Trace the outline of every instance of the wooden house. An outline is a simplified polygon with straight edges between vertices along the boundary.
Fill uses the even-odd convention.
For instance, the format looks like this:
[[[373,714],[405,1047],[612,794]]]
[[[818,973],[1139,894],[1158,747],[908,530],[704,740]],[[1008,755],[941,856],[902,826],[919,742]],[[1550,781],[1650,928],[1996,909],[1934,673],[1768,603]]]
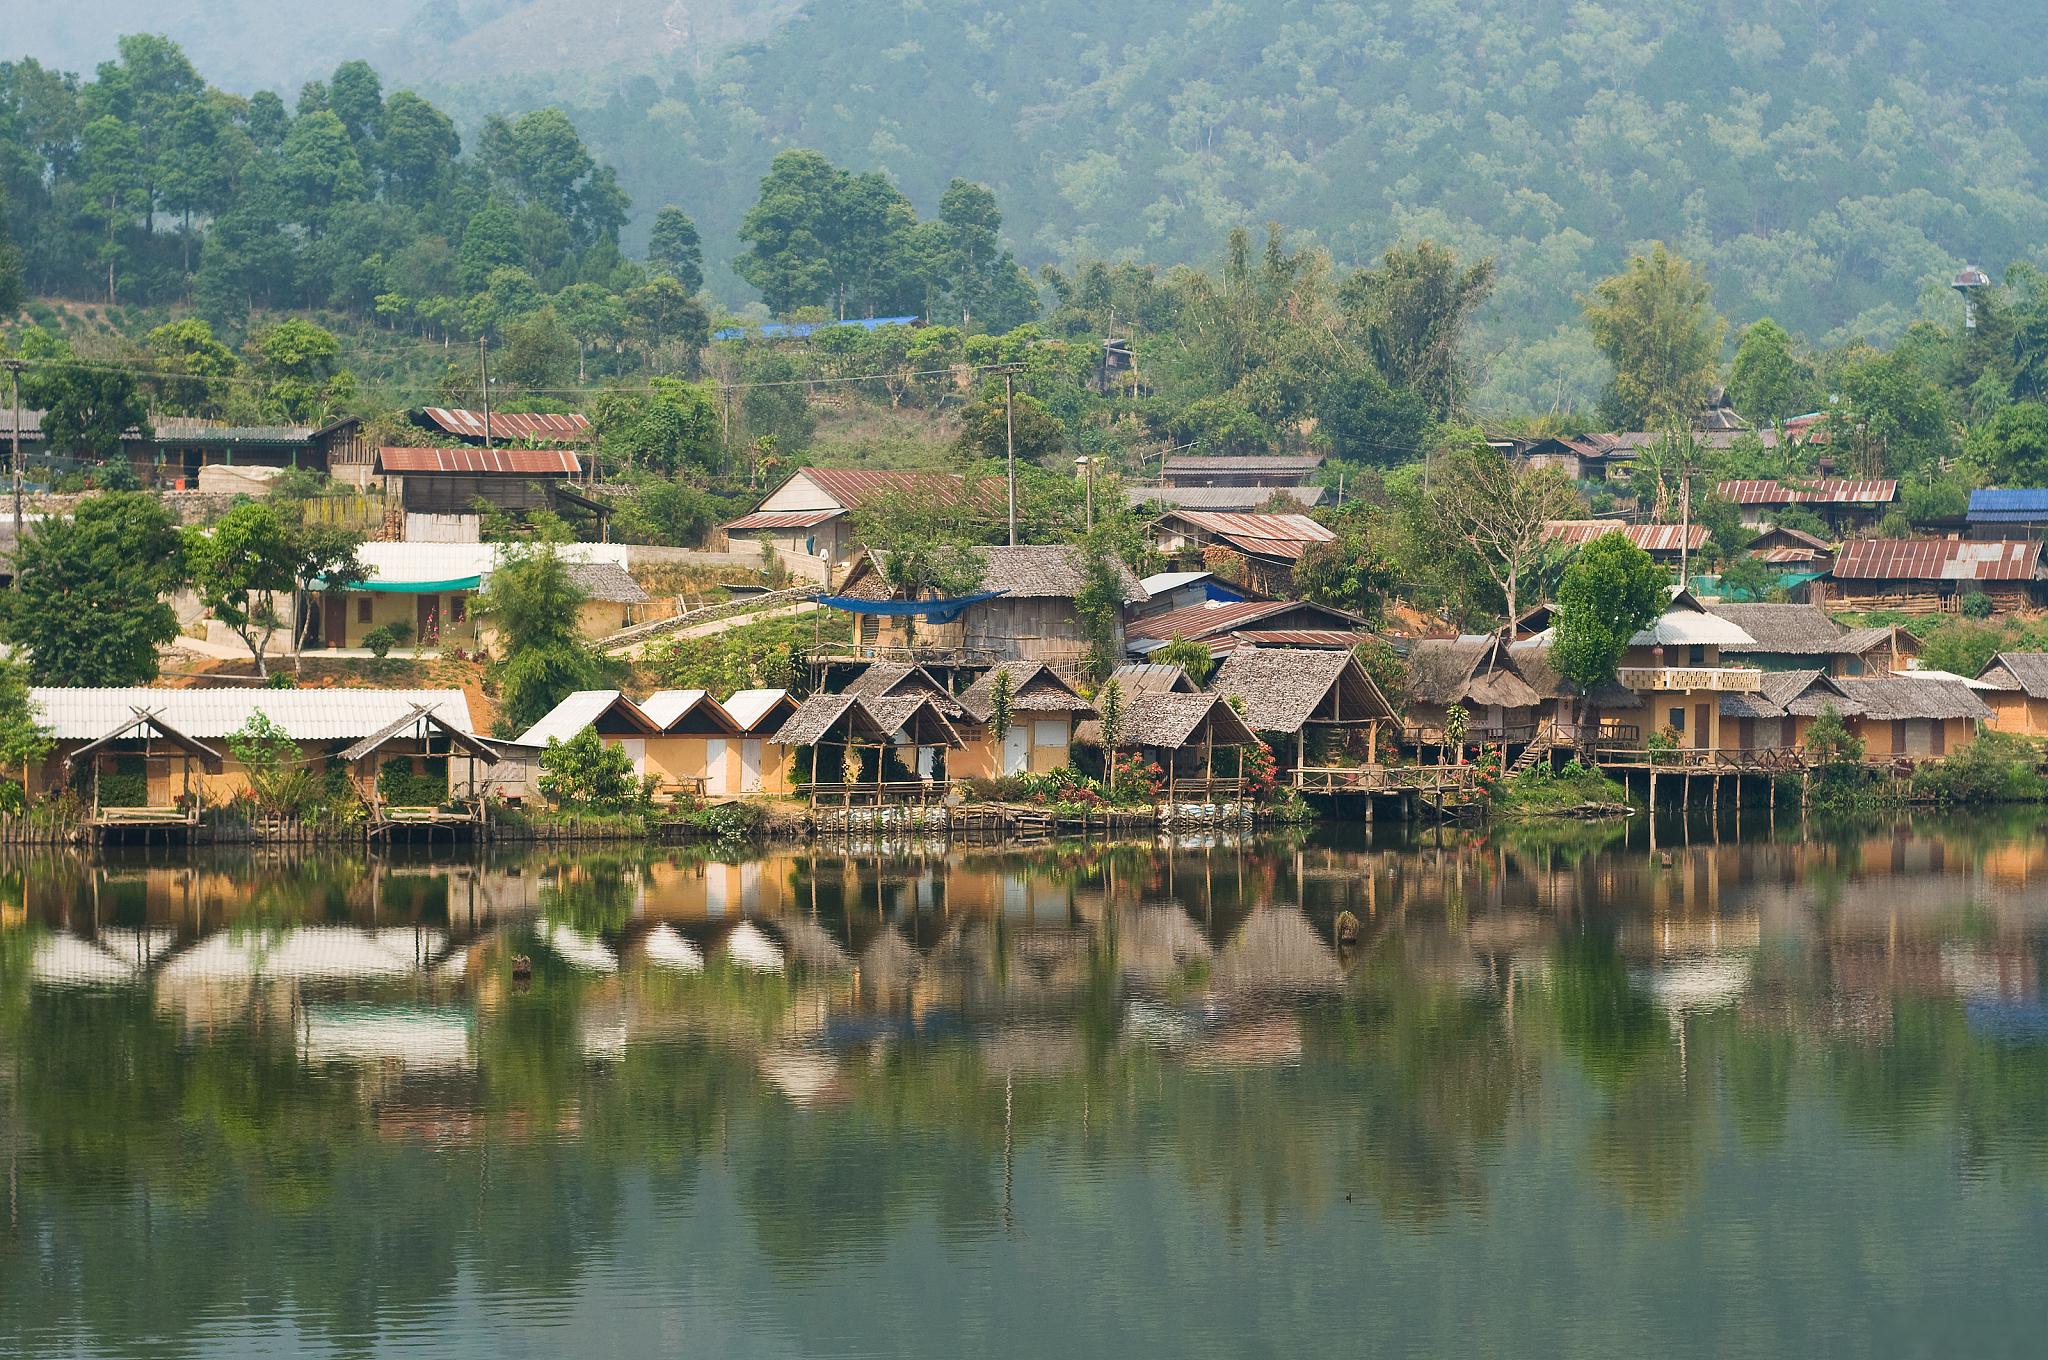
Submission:
[[[1239,455],[1168,455],[1162,462],[1160,480],[1170,488],[1241,488],[1276,489],[1302,486],[1319,470],[1325,459],[1319,454]]]
[[[1856,712],[1842,711],[1852,734],[1864,741],[1866,757],[1939,758],[1973,742],[1978,724],[1990,722],[1995,715],[1978,691],[1966,682],[1954,679],[1930,679],[1903,675],[1845,677],[1834,681]]]
[[[1975,677],[1993,687],[1977,691],[1977,696],[1992,711],[1991,726],[2000,731],[2031,737],[2048,736],[2048,652],[2002,652],[1995,655]]]
[[[1158,614],[1141,615],[1127,623],[1125,630],[1129,651],[1142,657],[1177,639],[1202,642],[1214,656],[1222,656],[1243,645],[1347,650],[1373,637],[1363,617],[1327,606],[1294,600],[1249,600],[1193,604]]]
[[[558,447],[590,444],[592,435],[589,419],[583,413],[528,413],[428,407],[408,411],[407,416],[414,425],[435,435],[464,445],[489,447],[513,444]]]
[[[1385,696],[1351,652],[1296,649],[1243,648],[1230,653],[1207,688],[1235,703],[1248,726],[1271,742],[1282,771],[1296,771],[1312,763],[1324,765],[1360,758],[1367,764],[1378,764],[1381,729],[1396,718]]]
[[[182,417],[161,417],[151,428],[148,439],[124,440],[124,447],[138,474],[146,483],[174,489],[197,488],[201,469],[217,465],[300,469],[344,475],[346,468],[368,462],[360,417],[343,416],[319,425],[233,426],[211,420]]]
[[[1548,521],[1544,529],[1545,541],[1563,550],[1577,549],[1609,534],[1618,533],[1661,565],[1674,566],[1687,557],[1696,558],[1708,542],[1709,530],[1703,525],[1649,524],[1626,523],[1616,520],[1590,519]]]
[[[982,571],[972,590],[958,599],[906,599],[886,580],[879,555],[870,552],[857,559],[837,592],[822,602],[853,613],[852,656],[857,658],[928,661],[945,665],[990,665],[999,662],[1041,662],[1071,675],[1086,661],[1090,649],[1089,632],[1078,603],[1088,584],[1088,566],[1078,549],[1062,545],[978,548]],[[1138,580],[1119,562],[1115,566],[1120,610],[1141,603],[1146,596]],[[1110,621],[1111,645],[1120,656],[1125,642],[1122,618]]]
[[[1834,563],[1836,548],[1829,540],[1796,528],[1773,525],[1762,529],[1749,543],[1745,552],[1782,572],[1825,571]]]
[[[1918,655],[1919,645],[1912,635],[1892,625],[1845,629],[1818,606],[1801,604],[1719,603],[1707,607],[1712,614],[1734,624],[1751,637],[1748,643],[1726,643],[1721,650],[1723,657],[1734,663],[1770,671],[1802,671],[1816,668],[1835,676],[1883,674],[1906,669],[1909,658]]]
[[[1243,794],[1242,755],[1243,749],[1259,744],[1259,738],[1220,693],[1202,692],[1191,694],[1168,692],[1143,693],[1127,701],[1113,755],[1134,751],[1158,766],[1163,777],[1161,794],[1168,802],[1201,798],[1233,799]],[[1083,739],[1101,743],[1100,721],[1084,724]]]
[[[1450,744],[1444,726],[1451,707],[1461,707],[1466,713],[1465,742],[1473,745],[1520,744],[1530,741],[1548,712],[1554,694],[1530,682],[1525,659],[1497,633],[1445,639],[1424,639],[1412,644],[1407,658],[1410,696],[1403,739],[1417,748],[1443,748]]]
[[[740,552],[764,538],[785,554],[822,558],[837,565],[853,560],[859,547],[852,521],[853,512],[888,497],[909,496],[937,504],[956,505],[963,503],[968,493],[964,479],[957,474],[817,467],[799,469],[760,501],[752,512],[717,527],[712,546]]]
[[[1855,539],[1844,543],[1825,582],[1829,601],[1848,608],[1933,612],[1956,608],[1964,594],[1983,593],[2002,609],[2028,608],[2041,600],[2042,543],[2039,539],[1987,540],[1943,539]]]
[[[1729,479],[1716,483],[1716,497],[1736,504],[1743,524],[1754,529],[1766,528],[1779,513],[1794,507],[1816,514],[1836,536],[1875,525],[1897,503],[1899,482],[1887,479],[1860,480],[1833,478],[1816,478],[1783,481],[1764,479]]]
[[[1831,706],[1846,719],[1860,710],[1832,676],[1819,668],[1767,670],[1755,692],[1725,695],[1720,702],[1724,749],[1748,753],[1787,750],[1803,746],[1810,723]]]
[[[2048,488],[2014,488],[2010,489],[1979,489],[1971,491],[1966,516],[1967,531],[1972,538],[2006,540],[2017,538],[2040,538],[2048,528]]]
[[[807,787],[814,802],[865,803],[930,800],[942,795],[948,775],[947,757],[963,745],[959,734],[932,696],[922,692],[886,698],[844,693],[812,695],[799,704],[771,739],[784,748],[808,750],[811,778]]]
[[[965,743],[952,767],[960,777],[989,777],[1047,772],[1068,765],[1076,721],[1094,715],[1095,710],[1066,679],[1042,663],[1018,662],[994,666],[958,697],[967,721],[956,724]],[[1009,713],[1007,729],[998,737],[994,729],[997,687],[1006,677],[1009,685]]]
[[[1762,671],[1758,667],[1724,664],[1723,648],[1755,644],[1743,628],[1709,611],[1689,590],[1675,589],[1660,619],[1631,638],[1617,674],[1618,682],[1641,697],[1649,725],[1643,736],[1661,733],[1692,749],[1713,750],[1723,745],[1720,727],[1721,698],[1728,693],[1753,693],[1761,688]]]
[[[1167,556],[1213,566],[1215,560],[1233,558],[1242,563],[1242,584],[1267,597],[1291,594],[1294,566],[1313,545],[1334,540],[1335,533],[1304,514],[1234,513],[1176,509],[1168,511],[1152,524],[1153,547]]]
[[[387,505],[408,515],[472,515],[484,508],[518,516],[545,509],[573,520],[594,519],[601,539],[610,508],[576,491],[571,484],[584,472],[580,455],[570,449],[466,448],[379,448],[373,470],[382,481]]]

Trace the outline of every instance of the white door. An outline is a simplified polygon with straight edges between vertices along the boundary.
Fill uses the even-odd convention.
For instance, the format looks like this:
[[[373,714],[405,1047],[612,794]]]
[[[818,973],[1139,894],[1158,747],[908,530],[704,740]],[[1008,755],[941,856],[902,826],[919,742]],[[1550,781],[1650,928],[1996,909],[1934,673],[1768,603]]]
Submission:
[[[620,738],[619,743],[620,747],[627,755],[636,778],[644,778],[646,771],[645,738]]]
[[[919,778],[929,780],[935,777],[938,748],[931,746],[919,746],[916,751],[915,769]]]
[[[727,741],[723,738],[709,738],[706,743],[706,793],[710,795],[725,795],[728,791],[728,782],[726,764]]]
[[[1006,776],[1020,774],[1028,771],[1030,743],[1030,729],[1028,724],[1014,724],[1006,731],[1002,746],[1002,756],[1001,773]]]
[[[758,793],[762,786],[762,741],[758,739],[744,739],[740,745],[741,793]]]

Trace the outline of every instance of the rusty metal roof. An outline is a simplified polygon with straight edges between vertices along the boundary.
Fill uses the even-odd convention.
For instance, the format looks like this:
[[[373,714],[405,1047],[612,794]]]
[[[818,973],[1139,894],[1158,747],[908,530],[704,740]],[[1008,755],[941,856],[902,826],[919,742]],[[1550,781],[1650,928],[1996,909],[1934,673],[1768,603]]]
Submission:
[[[1162,521],[1173,520],[1208,534],[1248,555],[1292,560],[1299,559],[1312,544],[1334,540],[1334,533],[1304,514],[1230,513],[1178,509],[1162,515]]]
[[[1257,473],[1262,472],[1308,474],[1323,465],[1324,457],[1319,454],[1301,455],[1227,455],[1219,456],[1197,455],[1166,458],[1162,464],[1162,477],[1170,481],[1177,476],[1193,476],[1230,473]]]
[[[961,504],[964,499],[964,480],[956,474],[928,472],[819,467],[802,468],[798,472],[847,509],[855,509],[880,496],[902,492],[911,492],[929,496],[943,504]]]
[[[1262,647],[1276,647],[1314,649],[1347,649],[1372,638],[1370,632],[1363,629],[1352,631],[1320,629],[1249,629],[1232,632],[1217,643],[1219,648],[1231,649],[1241,644]]]
[[[2043,545],[2038,541],[1935,539],[1894,540],[1872,539],[1845,542],[1831,572],[1837,580],[2023,581],[2037,578]]]
[[[1334,629],[1363,628],[1363,621],[1336,609],[1303,601],[1241,601],[1237,602],[1207,602],[1135,619],[1126,625],[1126,636],[1134,641],[1144,639],[1169,641],[1176,636],[1197,639],[1233,632],[1259,622],[1297,613],[1296,623],[1326,623]]]
[[[787,529],[809,528],[840,516],[847,512],[837,509],[780,512],[758,511],[750,513],[720,526],[726,533]]]
[[[560,414],[492,412],[489,419],[489,434],[494,439],[528,439],[553,442],[585,442],[590,434],[588,417],[579,413]],[[458,437],[480,439],[485,438],[485,417],[481,412],[458,408],[425,408],[422,414],[432,424]]]
[[[380,472],[404,474],[432,473],[498,475],[575,475],[581,472],[580,458],[571,450],[552,450],[457,447],[453,448],[380,448],[377,467]]]
[[[1716,496],[1740,505],[1832,504],[1839,505],[1878,505],[1896,500],[1899,483],[1895,480],[1814,479],[1789,482],[1765,479],[1751,480],[1724,480],[1716,484]]]
[[[1668,524],[1625,524],[1617,520],[1552,520],[1545,525],[1545,539],[1569,547],[1580,547],[1610,533],[1620,532],[1635,546],[1647,552],[1679,552],[1682,544],[1690,551],[1699,551],[1707,542],[1709,531],[1702,525],[1685,526]]]

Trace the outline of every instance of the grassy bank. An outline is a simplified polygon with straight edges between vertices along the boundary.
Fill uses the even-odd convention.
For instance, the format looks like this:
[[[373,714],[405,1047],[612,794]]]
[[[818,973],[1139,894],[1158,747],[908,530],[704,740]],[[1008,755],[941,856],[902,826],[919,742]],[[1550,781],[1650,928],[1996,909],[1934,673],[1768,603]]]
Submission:
[[[1555,770],[1546,762],[1539,762],[1528,770],[1504,780],[1499,786],[1492,805],[1494,815],[1507,818],[1537,818],[1582,815],[1595,808],[1614,815],[1628,806],[1627,792],[1620,783],[1573,759]]]

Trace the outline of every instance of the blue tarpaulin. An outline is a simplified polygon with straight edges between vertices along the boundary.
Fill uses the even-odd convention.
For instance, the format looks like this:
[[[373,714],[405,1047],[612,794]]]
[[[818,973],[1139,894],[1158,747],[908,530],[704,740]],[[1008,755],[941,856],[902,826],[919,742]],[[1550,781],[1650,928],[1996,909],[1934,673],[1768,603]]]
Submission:
[[[830,595],[819,596],[817,602],[827,607],[853,613],[897,617],[921,615],[936,623],[952,623],[967,607],[1004,595],[1005,591],[990,591],[946,599],[882,600]]]

